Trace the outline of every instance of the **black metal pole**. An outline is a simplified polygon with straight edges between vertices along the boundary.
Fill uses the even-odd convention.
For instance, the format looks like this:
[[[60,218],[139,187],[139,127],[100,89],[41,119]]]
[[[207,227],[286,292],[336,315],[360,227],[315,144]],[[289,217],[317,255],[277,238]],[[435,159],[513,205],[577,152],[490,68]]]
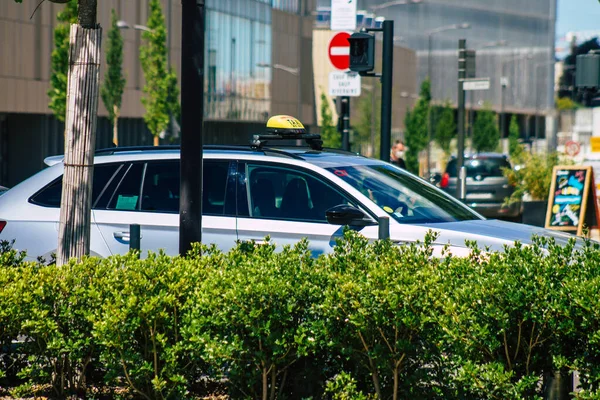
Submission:
[[[378,239],[381,240],[389,239],[390,237],[389,221],[389,217],[385,216],[381,216],[380,218],[379,216],[378,235]]]
[[[140,251],[141,247],[141,232],[140,225],[138,224],[130,224],[130,244],[129,248],[131,252],[131,250],[135,250]]]
[[[393,76],[393,46],[394,24],[394,20],[385,20],[382,27],[383,33],[383,46],[382,85],[381,123],[380,159],[387,162],[390,162],[391,136],[392,98]]]
[[[426,166],[425,175],[426,179],[429,179],[431,172],[431,143],[433,139],[432,124],[432,111],[431,103],[428,109],[427,120],[428,140],[426,150]],[[431,62],[432,48],[432,33],[428,33],[428,77],[430,84],[430,93],[433,94],[432,77],[432,66]]]
[[[182,0],[182,37],[181,76],[181,100],[182,104],[181,129],[180,206],[179,249],[180,255],[185,255],[191,248],[192,243],[201,242],[202,224],[202,185],[203,143],[202,139],[204,95],[204,43],[205,21],[205,0]]]
[[[350,150],[349,136],[350,130],[350,97],[344,95],[341,99],[341,107],[342,129],[342,149],[346,151]]]
[[[466,39],[459,39],[458,80],[458,132],[457,155],[457,169],[456,174],[458,175],[464,163],[465,128],[465,95],[463,85],[464,80],[466,77]],[[460,198],[461,194],[461,185],[457,185],[457,197]]]

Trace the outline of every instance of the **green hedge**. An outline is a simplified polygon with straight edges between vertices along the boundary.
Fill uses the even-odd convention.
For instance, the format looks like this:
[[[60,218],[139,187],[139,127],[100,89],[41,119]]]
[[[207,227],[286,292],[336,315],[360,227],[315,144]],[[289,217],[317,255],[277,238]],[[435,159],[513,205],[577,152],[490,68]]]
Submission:
[[[150,399],[193,398],[215,395],[252,399],[322,398],[327,399],[503,399],[544,398],[549,377],[556,372],[579,372],[582,390],[572,396],[579,398],[600,398],[600,246],[592,242],[559,246],[549,239],[536,238],[531,246],[516,244],[502,252],[489,253],[470,243],[470,257],[432,257],[433,233],[420,243],[398,246],[389,241],[371,242],[349,230],[332,254],[313,259],[306,240],[277,252],[270,241],[263,245],[241,244],[226,254],[213,247],[198,246],[185,257],[169,257],[159,252],[140,260],[136,253],[104,259],[89,258],[60,267],[24,261],[24,255],[12,250],[6,242],[0,248],[0,388],[10,388],[11,395],[43,394],[57,399],[73,394],[92,398],[106,396]]]

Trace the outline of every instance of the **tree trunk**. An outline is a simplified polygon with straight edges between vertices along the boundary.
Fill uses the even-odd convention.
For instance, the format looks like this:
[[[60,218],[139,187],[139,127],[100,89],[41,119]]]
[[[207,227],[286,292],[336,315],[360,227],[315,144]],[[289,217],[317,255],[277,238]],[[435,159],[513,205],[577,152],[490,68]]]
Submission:
[[[398,398],[399,374],[398,368],[397,366],[394,370],[393,377],[393,400],[397,400]]]
[[[155,146],[159,146],[159,138],[160,140],[159,136],[155,135],[157,136],[154,136],[153,141],[153,145]]]
[[[89,254],[90,242],[91,201],[93,168],[98,102],[98,79],[101,56],[101,44],[102,32],[100,28],[88,29],[78,25],[71,25],[70,42],[69,73],[67,96],[66,129],[64,167],[57,259],[58,266],[67,263],[70,258],[80,258],[84,255]],[[80,21],[85,21],[89,26],[90,10],[86,8],[93,2],[93,16],[95,20],[96,0],[80,0]]]
[[[267,400],[268,398],[268,370],[265,365],[264,367],[263,365],[262,372],[262,400]]]
[[[113,130],[113,144],[118,147],[118,125],[119,113],[119,109],[115,104],[113,107],[114,111]]]

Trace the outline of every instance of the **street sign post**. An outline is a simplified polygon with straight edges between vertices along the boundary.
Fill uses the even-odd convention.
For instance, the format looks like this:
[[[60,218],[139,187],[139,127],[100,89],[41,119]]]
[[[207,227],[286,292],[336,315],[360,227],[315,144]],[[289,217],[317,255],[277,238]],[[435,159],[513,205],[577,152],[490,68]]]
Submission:
[[[347,38],[350,38],[350,34],[346,32],[340,32],[333,36],[329,43],[328,50],[328,56],[331,63],[336,69],[341,70],[348,70],[350,63],[350,44]]]
[[[490,88],[490,79],[488,78],[474,78],[470,79],[464,79],[463,82],[463,90],[467,91],[482,90],[489,90]]]
[[[356,28],[357,0],[331,0],[331,31],[354,31]]]
[[[345,96],[356,97],[361,95],[361,78],[359,74],[354,72],[342,72],[334,71],[329,73],[329,96]]]

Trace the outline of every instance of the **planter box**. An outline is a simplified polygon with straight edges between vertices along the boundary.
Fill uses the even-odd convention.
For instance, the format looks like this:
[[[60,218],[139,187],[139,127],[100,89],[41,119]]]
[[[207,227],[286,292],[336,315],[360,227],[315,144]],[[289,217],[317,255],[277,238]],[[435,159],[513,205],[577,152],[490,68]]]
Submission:
[[[527,201],[523,203],[523,208],[522,223],[525,224],[541,227],[545,226],[546,215],[548,202],[546,201]]]

